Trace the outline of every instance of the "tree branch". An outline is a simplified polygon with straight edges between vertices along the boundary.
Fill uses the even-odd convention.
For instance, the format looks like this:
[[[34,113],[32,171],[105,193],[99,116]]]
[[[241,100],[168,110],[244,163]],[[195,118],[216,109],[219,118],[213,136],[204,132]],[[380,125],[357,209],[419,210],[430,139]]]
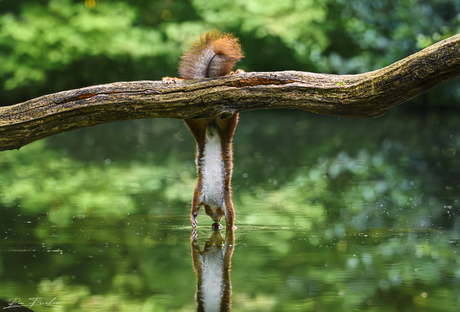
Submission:
[[[423,93],[451,79],[460,75],[460,33],[440,42],[391,65],[376,71],[355,75],[334,75],[292,71],[274,72],[257,72],[207,79],[183,81],[169,87],[158,81],[119,82],[54,93],[11,106],[0,108],[0,150],[17,149],[29,143],[55,134],[108,122],[142,118],[193,118],[209,116],[229,116],[237,112],[259,109],[269,109],[278,108],[303,110],[321,114],[357,118],[369,118],[381,116],[391,108]]]

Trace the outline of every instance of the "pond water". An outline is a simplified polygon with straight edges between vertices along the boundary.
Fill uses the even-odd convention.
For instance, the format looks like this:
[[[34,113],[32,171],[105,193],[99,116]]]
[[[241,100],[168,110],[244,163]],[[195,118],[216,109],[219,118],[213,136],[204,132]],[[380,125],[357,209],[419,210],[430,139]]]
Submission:
[[[456,112],[437,109],[416,111],[408,103],[409,109],[398,108],[379,119],[365,120],[342,119],[295,111],[260,111],[241,114],[234,141],[233,200],[236,212],[236,229],[232,232],[211,230],[212,220],[201,212],[196,233],[192,232],[189,214],[195,179],[193,138],[180,120],[141,120],[102,125],[63,134],[30,144],[18,151],[0,152],[0,306],[12,308],[18,303],[35,311],[192,311],[198,308],[208,311],[346,311],[460,311],[460,127]]]

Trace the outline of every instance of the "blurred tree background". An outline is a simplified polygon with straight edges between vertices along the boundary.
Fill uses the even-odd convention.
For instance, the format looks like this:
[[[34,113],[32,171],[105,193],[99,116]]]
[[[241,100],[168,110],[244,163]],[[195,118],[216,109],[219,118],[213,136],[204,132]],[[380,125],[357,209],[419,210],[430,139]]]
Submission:
[[[373,311],[373,305],[388,307],[384,311],[457,311],[460,306],[459,262],[460,200],[460,127],[458,121],[460,101],[460,79],[454,79],[374,120],[341,119],[295,111],[259,111],[242,113],[235,136],[234,197],[238,227],[232,276],[235,306],[250,311]],[[0,155],[0,283],[0,299],[40,296],[57,297],[68,310],[120,309],[192,310],[195,279],[188,256],[189,210],[195,179],[192,136],[180,120],[156,119],[111,123],[61,134]],[[78,0],[0,0],[0,105],[13,105],[44,94],[115,81],[154,80],[176,75],[179,57],[199,35],[212,28],[234,33],[239,38],[246,56],[238,67],[248,71],[296,70],[336,74],[355,74],[384,67],[434,43],[460,32],[460,2],[456,0],[347,1],[343,0],[268,1],[264,0],[116,1]],[[199,224],[210,224],[209,218],[202,216]],[[430,300],[423,301],[419,293],[427,293]],[[199,238],[210,234],[202,229]]]
[[[14,1],[2,0],[0,4],[0,97],[2,105],[15,104],[43,94],[108,82],[133,80],[159,80],[162,76],[175,74],[179,57],[192,41],[207,30],[216,29],[234,33],[240,37],[246,56],[240,67],[248,71],[295,70],[341,74],[351,74],[373,70],[388,65],[436,42],[458,33],[460,4],[453,0],[443,0],[361,1],[330,0],[324,1],[287,1],[279,2],[258,0],[238,1],[197,0],[193,1],[106,1],[86,0]],[[459,90],[452,84],[446,96],[459,97]]]

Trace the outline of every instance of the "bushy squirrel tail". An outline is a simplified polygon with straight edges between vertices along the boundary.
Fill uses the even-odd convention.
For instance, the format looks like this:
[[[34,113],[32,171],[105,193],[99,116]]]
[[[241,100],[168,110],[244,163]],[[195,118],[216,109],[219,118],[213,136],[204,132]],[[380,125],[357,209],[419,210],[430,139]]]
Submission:
[[[179,73],[183,79],[198,79],[203,78],[224,76],[229,74],[234,66],[243,56],[242,50],[237,38],[230,34],[224,33],[217,31],[211,31],[200,37],[182,57],[179,66]]]

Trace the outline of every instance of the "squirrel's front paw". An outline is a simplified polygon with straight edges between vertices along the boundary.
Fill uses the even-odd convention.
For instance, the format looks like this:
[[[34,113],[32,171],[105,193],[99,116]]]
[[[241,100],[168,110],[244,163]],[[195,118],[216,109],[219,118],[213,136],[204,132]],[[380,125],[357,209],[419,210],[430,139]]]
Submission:
[[[196,228],[196,227],[198,223],[197,219],[199,212],[197,211],[194,212],[193,211],[190,217],[190,219],[192,226],[192,228]]]
[[[191,222],[192,228],[196,228],[198,223],[196,218],[191,218]]]
[[[177,83],[177,81],[179,81],[184,80],[184,79],[172,77],[163,77],[162,79],[163,83],[167,85],[170,84]]]

